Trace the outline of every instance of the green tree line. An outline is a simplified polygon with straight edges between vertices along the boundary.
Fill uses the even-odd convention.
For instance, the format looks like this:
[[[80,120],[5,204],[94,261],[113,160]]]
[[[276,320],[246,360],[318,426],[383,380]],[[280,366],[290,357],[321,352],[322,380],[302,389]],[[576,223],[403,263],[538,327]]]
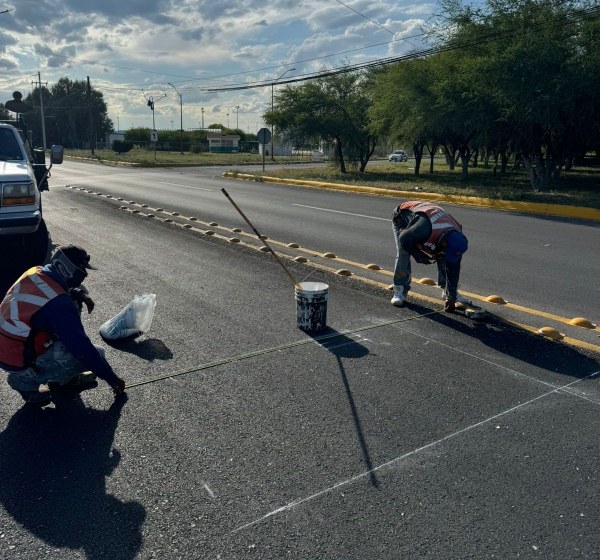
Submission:
[[[264,121],[275,126],[281,138],[299,146],[326,142],[332,146],[341,172],[349,164],[363,172],[379,139],[398,140],[412,147],[415,157],[415,173],[419,175],[423,156],[428,156],[432,173],[434,156],[442,147],[450,168],[459,163],[464,179],[477,160],[494,161],[494,172],[506,172],[509,159],[524,166],[534,190],[544,191],[581,156],[590,151],[600,152],[600,9],[589,2],[577,0],[488,0],[480,9],[462,4],[461,0],[441,0],[441,14],[429,35],[434,47],[429,55],[356,72],[342,68],[340,72],[297,86],[290,85],[278,90],[274,108],[265,112]]]

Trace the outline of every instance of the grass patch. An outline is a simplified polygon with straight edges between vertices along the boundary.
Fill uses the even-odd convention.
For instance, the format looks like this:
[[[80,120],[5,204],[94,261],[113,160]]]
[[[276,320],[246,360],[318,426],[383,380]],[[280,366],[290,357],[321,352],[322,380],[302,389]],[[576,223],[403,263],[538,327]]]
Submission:
[[[527,175],[524,171],[510,171],[503,175],[493,175],[492,170],[481,167],[469,169],[469,178],[464,182],[460,177],[460,169],[450,171],[445,164],[435,164],[433,174],[429,174],[429,167],[418,176],[414,176],[414,164],[410,161],[405,163],[369,165],[364,173],[350,171],[344,174],[331,166],[316,168],[292,168],[267,170],[270,176],[293,179],[302,179],[383,188],[401,191],[415,191],[415,198],[421,192],[481,197],[494,199],[559,204],[600,208],[600,169],[590,168],[578,168],[562,175],[549,192],[537,193],[532,191]]]

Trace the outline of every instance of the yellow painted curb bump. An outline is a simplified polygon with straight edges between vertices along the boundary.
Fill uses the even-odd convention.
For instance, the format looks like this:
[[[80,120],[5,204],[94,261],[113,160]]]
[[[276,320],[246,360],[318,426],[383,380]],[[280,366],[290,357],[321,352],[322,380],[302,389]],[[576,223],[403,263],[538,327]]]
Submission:
[[[235,237],[232,237],[231,239],[230,237],[228,241],[232,243],[240,243],[240,239]]]
[[[120,209],[127,209],[127,206],[120,206]]]
[[[165,211],[161,208],[157,208],[156,211],[158,212],[162,212]]]
[[[232,231],[236,233],[239,233],[243,231],[241,229],[236,227],[237,228],[233,228]]]
[[[485,298],[488,302],[497,304],[502,305],[506,304],[507,302],[501,297],[497,295],[491,295]]]
[[[146,204],[142,204],[141,206],[142,208],[146,208],[149,206]]]
[[[301,263],[305,263],[309,261],[308,260],[307,258],[302,256],[299,256],[295,258],[294,261]]]
[[[140,213],[140,210],[136,209],[135,209],[131,212],[138,214],[136,213]]]
[[[190,224],[184,224],[183,227],[187,229],[191,229],[193,226]]]
[[[260,235],[259,237],[262,241],[263,240],[269,239],[268,236],[264,235]]]
[[[421,279],[417,281],[421,284],[432,286],[436,286],[436,282],[432,279],[428,278],[421,278]]]
[[[198,218],[193,216],[192,216],[188,218],[190,219],[188,220],[193,221],[198,221]]]
[[[299,245],[296,243],[291,242],[293,243],[289,243],[288,242],[287,247],[292,248],[299,248]]]
[[[372,263],[365,265],[366,270],[367,269],[372,270],[381,270],[381,268],[379,265]]]
[[[539,334],[545,337],[549,338],[553,340],[559,340],[563,339],[565,335],[560,333],[560,332],[555,329],[551,327],[542,327],[536,332]]]
[[[391,291],[393,291],[395,286],[392,284],[393,285],[388,285],[387,289]]]
[[[214,222],[210,222],[209,225],[213,227],[218,226],[218,223]]]
[[[329,258],[336,258],[336,255],[334,253],[328,252],[326,252],[322,254],[322,257]]]
[[[269,252],[269,248],[265,246],[261,246],[259,249],[260,251],[265,252]]]
[[[155,218],[155,215],[153,214],[149,214],[145,217],[150,218]]]
[[[215,233],[215,232],[211,230],[207,230],[203,233],[206,235],[214,235]]]
[[[352,276],[352,272],[350,270],[344,269],[340,269],[336,271],[336,274],[344,276]]]
[[[577,317],[572,319],[569,321],[570,324],[576,326],[589,329],[593,329],[597,326],[587,319],[581,317]]]
[[[174,216],[180,216],[180,213],[176,212],[172,212],[171,215]]]

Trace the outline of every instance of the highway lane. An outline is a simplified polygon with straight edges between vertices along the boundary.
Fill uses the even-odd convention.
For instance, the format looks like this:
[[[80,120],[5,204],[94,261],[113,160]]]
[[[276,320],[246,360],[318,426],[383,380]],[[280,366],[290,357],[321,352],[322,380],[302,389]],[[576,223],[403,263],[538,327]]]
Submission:
[[[69,184],[84,186],[151,206],[160,207],[232,227],[244,227],[244,223],[219,190],[224,186],[262,233],[280,241],[293,242],[318,251],[331,251],[344,258],[363,263],[376,263],[387,269],[392,269],[395,251],[391,231],[390,215],[397,201],[393,199],[221,178],[226,168],[133,169],[108,167],[84,162],[66,161],[62,167],[53,169],[53,187]],[[497,294],[514,303],[567,317],[583,316],[595,322],[599,320],[600,287],[597,281],[600,265],[590,248],[599,246],[600,230],[597,224],[573,220],[526,215],[475,208],[454,206],[449,209],[462,224],[470,240],[470,249],[463,261],[462,289],[484,295]],[[416,265],[413,271],[416,277],[427,276],[435,278],[435,268]]]

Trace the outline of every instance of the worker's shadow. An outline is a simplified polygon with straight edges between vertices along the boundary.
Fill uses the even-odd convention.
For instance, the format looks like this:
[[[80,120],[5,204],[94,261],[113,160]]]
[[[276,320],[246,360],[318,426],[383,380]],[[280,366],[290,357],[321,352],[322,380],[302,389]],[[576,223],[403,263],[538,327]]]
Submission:
[[[450,314],[440,310],[440,313],[429,315],[428,319],[448,327],[455,331],[473,338],[491,348],[515,359],[549,371],[579,379],[586,377],[598,370],[598,362],[582,353],[575,348],[517,328],[500,320],[489,312],[485,320],[472,320],[458,314]],[[418,304],[410,303],[406,307],[420,314],[431,312],[432,308],[427,308]]]
[[[145,509],[136,501],[123,502],[106,492],[106,479],[119,463],[120,453],[112,445],[121,410],[126,398],[118,398],[108,410],[95,410],[85,407],[80,397],[60,400],[61,407],[30,410],[25,406],[16,412],[0,436],[0,500],[5,510],[32,535],[54,547],[72,549],[83,549],[88,560],[109,558],[113,560],[128,560],[136,557],[142,542],[141,527],[145,517]]]
[[[369,480],[372,485],[377,488],[379,487],[379,482],[374,471],[367,442],[364,434],[360,418],[342,359],[355,359],[365,357],[370,352],[367,348],[355,340],[348,337],[331,328],[328,327],[317,334],[307,333],[312,335],[316,342],[335,356],[353,420],[357,436],[363,457],[363,461],[368,472]]]
[[[144,338],[140,339],[138,335],[123,339],[115,340],[109,340],[103,339],[104,343],[118,350],[133,354],[147,361],[162,360],[169,360],[173,358],[173,353],[160,339],[152,338]]]

